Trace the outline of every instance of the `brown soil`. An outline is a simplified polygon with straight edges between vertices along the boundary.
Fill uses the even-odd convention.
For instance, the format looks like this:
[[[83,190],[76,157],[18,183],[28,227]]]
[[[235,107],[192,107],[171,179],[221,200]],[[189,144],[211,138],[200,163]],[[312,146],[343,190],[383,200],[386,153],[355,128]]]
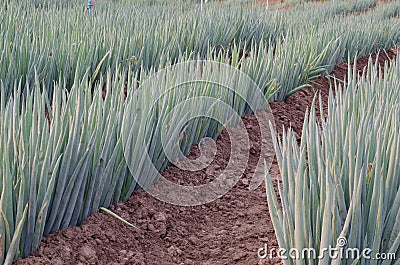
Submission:
[[[72,227],[48,236],[42,240],[41,247],[31,256],[15,262],[15,264],[178,264],[280,264],[279,258],[259,260],[256,252],[267,243],[269,247],[278,247],[268,210],[265,187],[260,187],[253,191],[248,190],[249,176],[254,170],[260,154],[260,131],[254,115],[247,115],[243,120],[248,130],[251,146],[249,162],[244,176],[231,191],[216,201],[196,207],[181,207],[168,204],[155,199],[143,191],[138,191],[125,203],[119,203],[110,209],[137,227],[136,229],[128,226],[108,214],[101,212],[91,216],[79,227]],[[282,102],[274,102],[270,104],[275,118],[276,127],[280,132],[282,127],[292,126],[295,132],[300,136],[305,110],[311,105],[314,95],[311,89],[305,89],[291,96]],[[190,183],[195,184],[208,182],[224,168],[229,159],[230,149],[229,137],[225,131],[217,139],[217,154],[212,164],[204,170],[193,172],[183,171],[171,165],[163,174],[167,179],[180,183]],[[330,84],[328,78],[320,77],[312,83],[315,89],[321,93],[324,105],[326,105]],[[331,75],[343,80],[347,74],[347,64],[336,65]],[[275,186],[280,177],[277,163],[273,162],[270,172]],[[357,68],[362,69],[368,63],[368,58],[359,59]],[[189,155],[192,159],[199,155],[199,148],[193,147]],[[385,53],[379,53],[379,62],[382,66],[388,58]],[[390,58],[395,57],[396,51],[392,50],[387,53]]]

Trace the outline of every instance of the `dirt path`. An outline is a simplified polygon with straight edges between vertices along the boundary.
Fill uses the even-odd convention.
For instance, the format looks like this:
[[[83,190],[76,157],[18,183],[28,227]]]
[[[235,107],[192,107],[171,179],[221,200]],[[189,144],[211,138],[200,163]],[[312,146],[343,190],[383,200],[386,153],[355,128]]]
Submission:
[[[271,247],[278,247],[268,210],[264,185],[251,192],[247,189],[249,182],[248,174],[254,171],[260,150],[260,132],[254,115],[247,115],[244,119],[251,143],[250,160],[248,167],[243,177],[231,191],[221,198],[209,204],[193,207],[180,207],[164,203],[153,198],[143,191],[138,191],[125,203],[120,203],[109,208],[139,228],[131,228],[107,214],[99,213],[88,218],[81,227],[76,227],[61,231],[44,238],[38,251],[31,256],[19,261],[14,264],[143,264],[149,265],[162,264],[273,264],[280,263],[279,258],[259,260],[256,251],[267,243]],[[271,104],[277,128],[292,126],[296,133],[300,135],[305,109],[310,106],[314,95],[310,90],[303,90],[293,95],[282,102],[275,102]],[[230,151],[230,141],[225,131],[217,140],[218,151],[215,160],[208,168],[197,172],[184,172],[175,167],[168,168],[163,174],[166,178],[181,183],[205,183],[226,166]],[[321,94],[326,104],[330,84],[326,78],[321,77],[312,84]],[[347,74],[347,64],[335,66],[332,75],[343,80]],[[280,177],[277,165],[275,161],[270,169],[275,185]],[[188,157],[193,158],[199,155],[198,147],[193,147]],[[367,64],[368,59],[359,59],[358,68],[360,69]],[[380,52],[379,61],[382,65],[387,59],[386,54]],[[388,52],[390,58],[395,57],[395,50]]]

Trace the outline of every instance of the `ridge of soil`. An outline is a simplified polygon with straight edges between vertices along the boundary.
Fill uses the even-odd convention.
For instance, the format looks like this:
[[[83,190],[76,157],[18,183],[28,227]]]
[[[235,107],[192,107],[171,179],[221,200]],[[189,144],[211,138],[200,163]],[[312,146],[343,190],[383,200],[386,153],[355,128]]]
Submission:
[[[265,190],[263,185],[253,191],[249,191],[249,176],[255,169],[260,153],[260,131],[255,115],[248,115],[243,118],[251,144],[249,162],[244,175],[228,193],[214,202],[194,207],[184,207],[167,204],[152,197],[143,190],[139,190],[126,202],[111,206],[110,209],[123,218],[135,225],[137,229],[128,226],[108,214],[101,212],[92,215],[79,227],[71,227],[43,238],[40,248],[31,256],[15,261],[14,264],[149,264],[245,264],[281,264],[280,259],[276,257],[269,259],[258,259],[257,251],[267,243],[269,248],[279,248],[269,214]],[[311,89],[304,89],[287,98],[282,102],[274,102],[270,104],[275,120],[278,133],[282,131],[282,126],[291,127],[300,137],[306,108],[310,106],[315,95]],[[217,153],[212,164],[203,170],[192,172],[183,171],[173,166],[166,169],[162,176],[178,183],[191,183],[196,185],[212,179],[225,167],[230,155],[230,140],[225,130],[217,139]],[[321,94],[324,107],[326,106],[331,82],[326,78],[321,76],[311,84]],[[336,66],[331,75],[343,80],[347,75],[349,66],[345,63]],[[383,65],[388,59],[396,56],[397,50],[393,49],[386,53],[382,52],[378,54],[379,65]],[[280,177],[278,165],[274,160],[270,172],[275,188]],[[194,146],[187,157],[192,159],[199,156],[199,148]],[[357,64],[358,70],[362,70],[368,63],[368,58],[361,58]],[[371,56],[376,60],[377,54]]]

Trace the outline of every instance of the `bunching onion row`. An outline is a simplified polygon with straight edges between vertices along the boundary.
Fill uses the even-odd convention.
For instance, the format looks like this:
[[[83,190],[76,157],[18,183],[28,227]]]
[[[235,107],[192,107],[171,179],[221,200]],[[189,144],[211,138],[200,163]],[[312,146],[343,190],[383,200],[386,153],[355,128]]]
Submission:
[[[377,63],[370,59],[368,67],[359,77],[355,68],[349,70],[347,81],[343,86],[335,84],[335,99],[331,90],[329,97],[327,117],[317,117],[314,104],[305,116],[300,145],[297,142],[296,135],[290,129],[274,142],[282,181],[279,187],[279,193],[275,193],[269,173],[267,171],[267,195],[270,212],[280,247],[287,250],[296,249],[301,253],[305,249],[314,249],[317,255],[296,260],[294,255],[285,260],[285,264],[397,264],[400,251],[400,166],[398,157],[400,145],[400,56],[392,62],[390,67],[386,64],[384,69],[379,68]],[[344,254],[335,258],[327,253],[321,255],[323,249],[328,247],[342,249]],[[396,254],[397,259],[375,259],[377,253],[392,255]],[[372,251],[367,254],[373,259],[361,255],[362,251],[368,248]],[[352,256],[348,249],[359,249],[359,255]],[[278,194],[282,203],[278,203]]]
[[[88,73],[80,80],[76,80],[68,91],[62,81],[55,85],[53,96],[50,100],[38,82],[32,87],[16,84],[10,100],[2,100],[0,108],[0,160],[0,188],[1,192],[0,203],[0,261],[9,264],[17,257],[24,257],[36,249],[44,235],[79,224],[101,207],[107,207],[112,203],[128,199],[137,186],[136,180],[140,180],[142,189],[151,184],[156,177],[149,168],[153,165],[159,173],[166,167],[169,160],[163,150],[161,134],[169,140],[179,126],[181,112],[173,112],[173,108],[188,99],[202,97],[213,98],[233,108],[238,117],[266,107],[261,91],[253,88],[254,82],[242,78],[240,71],[224,71],[217,67],[210,67],[201,61],[188,65],[176,64],[159,79],[149,84],[137,94],[137,80],[134,75],[121,69],[109,70],[107,76],[100,75],[98,83],[93,86],[87,82]],[[239,121],[216,107],[220,105],[200,105],[189,105],[192,110],[197,111],[202,109],[212,117],[219,117],[220,124],[209,118],[200,117],[190,121],[183,127],[179,141],[167,144],[176,150],[181,150],[185,156],[191,147],[205,137],[216,137],[225,126],[233,125]],[[178,90],[168,93],[171,84],[187,80],[208,80],[213,75],[213,83],[194,83],[182,84]],[[124,139],[134,143],[126,153],[130,154],[128,162],[134,170],[129,170],[123,148]],[[146,79],[155,73],[142,71],[140,75]],[[225,89],[217,84],[229,84],[235,91]],[[132,120],[123,122],[124,114]],[[245,102],[238,92],[249,100]],[[132,89],[125,95],[127,87]],[[21,96],[22,88],[27,92]],[[144,161],[148,155],[151,161]]]

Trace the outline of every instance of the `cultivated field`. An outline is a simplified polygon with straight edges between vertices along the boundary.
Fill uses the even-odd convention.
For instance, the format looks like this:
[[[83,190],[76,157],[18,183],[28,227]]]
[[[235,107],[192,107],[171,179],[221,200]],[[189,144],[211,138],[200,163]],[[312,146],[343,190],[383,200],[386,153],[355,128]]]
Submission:
[[[98,0],[89,12],[86,1],[32,1],[28,3],[8,0],[0,3],[0,260],[1,264],[176,264],[393,264],[400,265],[400,165],[398,161],[400,146],[400,60],[397,56],[400,39],[400,1],[379,2],[371,0],[271,3],[267,11],[263,1],[208,1],[201,11],[199,1],[112,1]],[[326,251],[331,248],[339,249],[343,255],[335,258]],[[368,255],[342,256],[356,250],[367,250]],[[315,256],[301,256],[302,250],[315,251]],[[278,247],[288,250],[291,255],[277,252]]]

